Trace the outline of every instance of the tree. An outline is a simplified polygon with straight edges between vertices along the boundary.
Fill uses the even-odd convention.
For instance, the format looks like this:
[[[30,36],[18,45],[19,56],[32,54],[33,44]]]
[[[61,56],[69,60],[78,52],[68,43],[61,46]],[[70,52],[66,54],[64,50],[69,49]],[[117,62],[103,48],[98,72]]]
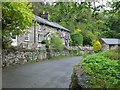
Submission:
[[[78,13],[78,3],[72,2],[57,2],[54,6],[53,4],[53,8],[50,16],[50,20],[51,20],[58,23],[63,26],[69,29],[69,31],[70,29],[72,33],[73,32],[76,26],[77,22],[76,23],[77,15],[76,13]]]
[[[36,15],[41,16],[42,13],[43,15],[43,11],[46,11],[47,13],[51,13],[52,9],[52,7],[49,2],[32,2],[33,13]]]
[[[78,29],[73,33],[71,34],[72,44],[74,46],[82,46],[83,44],[83,37],[80,32],[82,30]]]
[[[97,30],[95,29],[96,25],[94,23],[95,20],[94,19],[92,16],[92,12],[90,8],[91,6],[91,4],[86,2],[83,2],[80,4],[73,2],[66,2],[68,3],[62,2],[58,2],[60,3],[56,3],[53,7],[54,7],[52,14],[50,15],[50,19],[55,22],[56,22],[69,29],[70,31],[71,29],[71,37],[73,37],[78,38],[76,37],[77,35],[81,37],[83,36],[84,39],[83,40],[84,46],[85,44],[89,44],[93,41],[91,39],[90,41],[88,35],[85,33],[88,32],[88,31],[93,33],[92,31]],[[81,35],[79,34],[80,35],[76,34],[78,35],[74,34],[73,36],[74,31],[78,28],[82,29],[81,30]],[[96,34],[92,34],[94,35]],[[87,36],[88,38],[86,38]]]
[[[2,30],[3,44],[3,48],[7,48],[6,46],[10,45],[9,41],[11,40],[11,34],[19,35],[20,34],[26,30],[23,29],[25,29],[32,25],[33,14],[32,11],[31,7],[32,7],[31,3],[25,2],[2,2]]]
[[[112,32],[111,34],[112,36],[109,36],[113,38],[113,37],[118,38],[120,38],[120,8],[119,10],[120,5],[120,1],[116,2],[114,2],[110,3],[111,9],[112,10],[109,10],[108,16],[109,16],[107,21],[108,23],[108,27],[111,29],[109,30],[113,30],[110,32]],[[113,34],[112,33],[116,34],[113,36]]]
[[[113,1],[111,2],[107,2],[108,7],[107,5],[107,7],[111,9],[107,10],[103,10],[105,11],[103,13],[105,18],[104,19],[106,27],[106,29],[103,29],[101,35],[102,33],[102,37],[113,38],[120,38],[120,26],[119,28],[120,22],[120,12],[119,8],[120,4],[120,1]]]
[[[54,22],[56,22],[63,26],[67,28],[71,31],[72,35],[71,33],[72,36],[74,32],[77,28],[80,28],[81,30],[81,34],[83,37],[83,45],[92,45],[92,41],[95,39],[99,39],[103,37],[106,38],[115,37],[119,38],[120,37],[119,28],[120,28],[119,25],[120,13],[118,13],[119,11],[119,2],[114,2],[114,6],[112,3],[112,8],[114,9],[109,11],[112,12],[114,12],[115,14],[112,13],[112,16],[111,14],[107,14],[103,11],[104,9],[103,0],[102,0],[102,4],[98,6],[96,3],[97,2],[100,0],[94,0],[90,2],[81,2],[81,4],[80,4],[76,2],[58,2],[50,6],[51,7],[50,10],[46,7],[46,8],[42,10],[48,10],[50,15],[50,20]],[[76,36],[78,35],[73,35]],[[41,11],[41,8],[40,9]]]

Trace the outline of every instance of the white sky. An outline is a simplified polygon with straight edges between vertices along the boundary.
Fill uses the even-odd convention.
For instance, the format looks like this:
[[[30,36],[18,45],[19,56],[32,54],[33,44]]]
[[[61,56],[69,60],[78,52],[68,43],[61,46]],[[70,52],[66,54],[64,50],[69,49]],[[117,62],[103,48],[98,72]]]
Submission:
[[[34,2],[70,2],[71,1],[78,2],[78,3],[86,1],[86,2],[89,1],[87,2],[92,1],[94,0],[27,0],[27,1]],[[98,6],[102,4],[106,6],[107,1],[108,2],[115,1],[120,1],[120,0],[96,0],[94,1],[99,1],[94,4],[97,6]],[[2,0],[2,2],[14,2],[12,1],[17,2],[24,2],[26,0]],[[105,7],[104,9],[111,9],[109,7]]]
[[[114,2],[119,1],[120,0],[94,0],[98,2],[95,2],[96,7],[97,6],[101,5],[105,5],[104,9],[110,10],[111,8],[107,6],[107,2],[115,1]],[[37,0],[39,1],[54,2],[68,2],[72,1],[80,3],[81,2],[85,2],[83,1],[89,2],[89,1],[93,2],[93,0]],[[33,1],[34,0],[32,0],[32,1]],[[36,0],[35,0],[35,1],[36,1]]]

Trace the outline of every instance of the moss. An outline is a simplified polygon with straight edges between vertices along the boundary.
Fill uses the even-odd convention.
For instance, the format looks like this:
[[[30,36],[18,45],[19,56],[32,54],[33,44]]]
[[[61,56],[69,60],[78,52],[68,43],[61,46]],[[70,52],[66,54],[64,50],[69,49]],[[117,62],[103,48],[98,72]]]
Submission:
[[[38,60],[29,60],[30,63],[34,63],[39,62]]]
[[[49,60],[53,60],[62,58],[71,57],[69,56],[65,56],[59,55],[61,56],[55,56],[48,59]]]
[[[78,82],[77,76],[76,75],[74,71],[71,77],[71,82],[70,86],[71,90],[75,90],[74,89],[79,87]]]

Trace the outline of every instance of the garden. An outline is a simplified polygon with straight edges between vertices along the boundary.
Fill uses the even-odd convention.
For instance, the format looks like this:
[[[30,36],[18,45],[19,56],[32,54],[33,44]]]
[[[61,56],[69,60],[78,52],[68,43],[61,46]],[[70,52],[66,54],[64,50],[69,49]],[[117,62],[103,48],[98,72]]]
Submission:
[[[74,72],[72,78],[73,83],[71,84],[73,87],[72,88],[101,88],[105,89],[110,88],[120,88],[120,63],[119,59],[120,61],[120,55],[119,57],[120,52],[116,51],[110,51],[108,52],[101,52],[90,55],[85,55],[80,64],[75,67]],[[74,85],[74,83],[78,83],[76,84]],[[83,78],[84,76],[84,80]]]

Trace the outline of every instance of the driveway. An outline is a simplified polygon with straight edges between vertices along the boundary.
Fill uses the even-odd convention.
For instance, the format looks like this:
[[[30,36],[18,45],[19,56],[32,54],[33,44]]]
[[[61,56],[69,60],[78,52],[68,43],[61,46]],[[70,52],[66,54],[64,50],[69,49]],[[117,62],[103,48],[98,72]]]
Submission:
[[[3,77],[2,75],[3,83],[3,88],[69,88],[70,81],[72,72],[74,66],[79,63],[82,57],[80,56],[75,56],[77,57],[72,57],[60,59],[44,61],[30,64],[25,64],[20,66],[9,68],[7,68],[3,69]]]

